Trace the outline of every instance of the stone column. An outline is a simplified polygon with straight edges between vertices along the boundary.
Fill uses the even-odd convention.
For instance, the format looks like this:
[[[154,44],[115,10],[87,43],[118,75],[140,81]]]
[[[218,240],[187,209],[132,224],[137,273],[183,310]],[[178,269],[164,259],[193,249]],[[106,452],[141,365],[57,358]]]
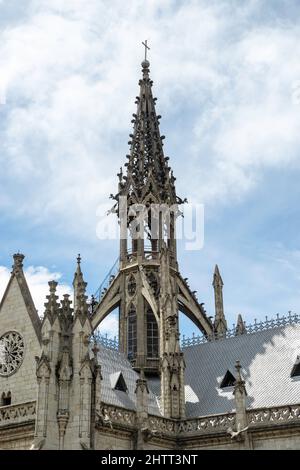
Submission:
[[[245,382],[242,378],[241,373],[241,366],[238,360],[235,367],[237,372],[237,379],[235,383],[233,393],[235,398],[236,412],[236,429],[239,434],[237,436],[237,440],[242,443],[243,443],[243,447],[248,449],[251,448],[251,444],[249,436],[247,431],[248,429],[248,425],[246,401],[247,394],[245,386]]]
[[[137,450],[143,450],[144,446],[146,433],[148,429],[148,396],[149,392],[147,382],[145,378],[143,369],[141,369],[140,378],[136,382],[136,387],[135,391],[136,395],[137,422],[138,429],[137,434]]]

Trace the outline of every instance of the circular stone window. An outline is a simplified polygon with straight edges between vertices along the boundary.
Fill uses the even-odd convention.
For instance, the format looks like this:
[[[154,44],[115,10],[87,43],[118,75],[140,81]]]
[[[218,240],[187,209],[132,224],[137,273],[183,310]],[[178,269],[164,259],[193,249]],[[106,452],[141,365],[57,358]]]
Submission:
[[[14,331],[9,331],[0,337],[0,376],[8,376],[16,372],[21,365],[23,361],[24,355],[24,341],[22,337],[18,332]]]

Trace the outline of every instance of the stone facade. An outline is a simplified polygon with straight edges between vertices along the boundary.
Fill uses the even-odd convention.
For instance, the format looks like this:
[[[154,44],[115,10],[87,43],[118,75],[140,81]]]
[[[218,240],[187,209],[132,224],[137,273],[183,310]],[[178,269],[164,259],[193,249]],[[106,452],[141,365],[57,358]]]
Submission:
[[[109,276],[109,284],[89,300],[86,294],[87,284],[84,280],[79,256],[74,279],[74,298],[72,303],[68,295],[58,298],[56,281],[50,281],[43,319],[39,319],[30,294],[23,271],[23,255],[15,254],[11,277],[0,306],[0,449],[89,449],[124,450],[143,449],[147,450],[240,449],[300,449],[300,393],[297,403],[290,402],[288,397],[284,405],[258,408],[247,406],[247,389],[240,365],[238,361],[231,393],[234,398],[234,409],[228,412],[192,417],[187,412],[186,356],[181,347],[178,317],[180,311],[192,319],[202,332],[205,340],[226,341],[229,334],[223,304],[223,282],[217,265],[214,272],[215,318],[212,322],[180,272],[178,267],[175,231],[176,213],[171,214],[167,240],[162,215],[148,212],[151,203],[162,204],[168,208],[185,203],[176,193],[174,177],[164,153],[155,106],[149,74],[149,61],[142,62],[142,75],[131,137],[126,176],[121,169],[114,210],[120,217],[125,216],[125,237],[121,237],[118,273]],[[119,342],[121,354],[110,357],[112,370],[102,370],[104,358],[95,335],[98,324],[117,307],[120,312]],[[135,238],[130,223],[137,205],[147,207],[147,223]],[[123,374],[126,361],[134,381],[134,393],[128,389]],[[234,335],[247,336],[247,327],[240,316]],[[158,229],[158,237],[153,237],[151,229],[156,222]],[[197,373],[202,374],[200,353]],[[121,204],[121,197],[126,199],[126,210]],[[144,236],[144,228],[148,235],[147,245]]]

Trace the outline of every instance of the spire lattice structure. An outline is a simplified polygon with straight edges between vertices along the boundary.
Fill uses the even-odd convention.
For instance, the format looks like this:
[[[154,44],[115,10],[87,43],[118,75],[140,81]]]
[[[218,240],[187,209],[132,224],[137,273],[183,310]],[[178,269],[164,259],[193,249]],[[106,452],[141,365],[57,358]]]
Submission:
[[[163,407],[168,415],[176,417],[183,415],[183,379],[184,363],[179,342],[179,310],[186,314],[200,329],[207,336],[212,335],[213,325],[186,282],[181,276],[178,268],[175,229],[176,219],[179,213],[178,206],[186,201],[176,195],[175,178],[169,164],[169,158],[164,155],[163,145],[164,137],[160,134],[159,123],[161,116],[157,115],[155,107],[156,100],[153,96],[149,69],[150,63],[145,59],[142,63],[142,77],[139,83],[139,95],[136,99],[137,110],[132,119],[133,129],[129,143],[130,149],[124,171],[120,169],[119,178],[118,193],[112,197],[116,201],[113,211],[118,214],[121,226],[119,271],[103,294],[91,317],[94,330],[110,312],[119,306],[119,340],[120,348],[127,356],[136,370],[144,370],[146,375],[153,374],[161,374],[164,378],[162,384]]]

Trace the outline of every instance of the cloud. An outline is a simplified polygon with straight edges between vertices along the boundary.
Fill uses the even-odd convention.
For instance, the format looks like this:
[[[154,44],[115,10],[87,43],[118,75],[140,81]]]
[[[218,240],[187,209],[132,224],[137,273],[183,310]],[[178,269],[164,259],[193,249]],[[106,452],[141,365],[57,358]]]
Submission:
[[[300,37],[299,28],[298,2],[287,0],[279,2],[207,0],[132,2],[89,0],[26,0],[22,2],[1,2],[1,20],[5,24],[0,33],[0,166],[0,200],[1,220],[12,219],[33,229],[36,237],[42,236],[46,246],[51,246],[51,255],[61,262],[60,271],[67,272],[64,265],[68,258],[70,246],[84,246],[91,258],[105,259],[109,254],[105,244],[97,244],[97,252],[87,249],[96,241],[97,209],[117,188],[116,173],[125,160],[131,115],[135,111],[134,98],[138,92],[139,69],[143,53],[141,42],[147,37],[150,44],[151,77],[154,81],[154,92],[159,98],[157,108],[162,117],[161,130],[166,136],[165,151],[177,177],[178,194],[188,197],[189,201],[205,202],[206,217],[211,219],[217,214],[220,203],[230,212],[231,220],[225,220],[211,250],[218,253],[220,265],[226,256],[218,247],[223,246],[224,232],[229,231],[234,219],[247,226],[246,219],[234,213],[234,207],[255,193],[271,170],[295,172],[300,169],[298,153],[300,135],[298,128],[300,115],[299,94],[300,67],[298,49]],[[248,259],[240,257],[241,241],[229,248],[237,251],[236,273],[257,254],[254,248]],[[12,222],[0,237],[7,240],[15,230]],[[246,306],[258,296],[260,285],[251,285],[254,293]],[[236,304],[243,297],[233,293]],[[206,248],[202,255],[210,261]],[[249,241],[249,231],[242,234]],[[195,272],[199,272],[199,256]],[[266,305],[262,294],[259,301]],[[37,259],[36,264],[47,262]],[[30,239],[27,244],[30,255]]]
[[[108,337],[115,338],[113,337],[118,337],[119,324],[118,315],[118,314],[113,312],[104,319],[101,323],[98,329],[101,335],[108,335]]]
[[[55,280],[58,282],[57,291],[60,301],[62,299],[64,294],[69,294],[72,301],[73,299],[73,291],[72,287],[65,283],[61,282],[62,274],[55,271],[51,271],[47,268],[43,266],[29,266],[24,272],[33,300],[40,316],[42,316],[44,312],[44,304],[46,300],[46,296],[49,294],[49,286],[48,284],[49,280]],[[113,312],[102,322],[99,330],[103,335],[107,334],[110,338],[118,335],[118,315]],[[5,266],[0,266],[0,300],[1,300],[11,275],[11,271]]]
[[[73,294],[72,288],[69,285],[59,282],[61,278],[62,274],[58,272],[54,272],[45,267],[41,266],[33,267],[35,266],[29,266],[24,272],[28,284],[35,306],[37,309],[40,316],[44,314],[44,304],[46,301],[46,297],[49,293],[49,287],[48,282],[55,279],[58,283],[57,290],[57,294],[61,299],[64,293],[71,295],[72,300]],[[6,266],[0,266],[0,299],[2,297],[10,278],[11,272]]]
[[[159,107],[165,118],[166,135],[170,134],[171,147],[173,134],[179,135],[179,145],[171,161],[179,174],[182,170],[182,161],[187,161],[186,178],[178,184],[181,190],[189,180],[189,195],[207,202],[239,198],[254,187],[266,166],[285,165],[298,159],[295,150],[299,143],[298,125],[300,108],[291,103],[292,82],[300,77],[297,49],[300,34],[293,24],[265,26],[252,21],[253,14],[259,11],[259,2],[238,3],[236,9],[224,2],[179,2],[176,8],[171,1],[146,3],[134,2],[125,8],[123,2],[58,1],[30,1],[22,22],[8,24],[1,34],[0,59],[2,89],[6,89],[6,105],[2,106],[3,124],[1,128],[2,204],[6,209],[47,224],[53,215],[57,216],[56,223],[71,233],[78,231],[78,217],[83,228],[81,236],[87,239],[95,238],[96,210],[116,188],[115,174],[126,155],[126,135],[130,130],[130,115],[134,111],[133,98],[137,92],[139,43],[145,35],[150,38],[153,73],[161,102]],[[182,116],[187,116],[191,126],[185,127]],[[199,178],[203,181],[199,193]],[[243,21],[243,28],[239,28],[239,21]]]

